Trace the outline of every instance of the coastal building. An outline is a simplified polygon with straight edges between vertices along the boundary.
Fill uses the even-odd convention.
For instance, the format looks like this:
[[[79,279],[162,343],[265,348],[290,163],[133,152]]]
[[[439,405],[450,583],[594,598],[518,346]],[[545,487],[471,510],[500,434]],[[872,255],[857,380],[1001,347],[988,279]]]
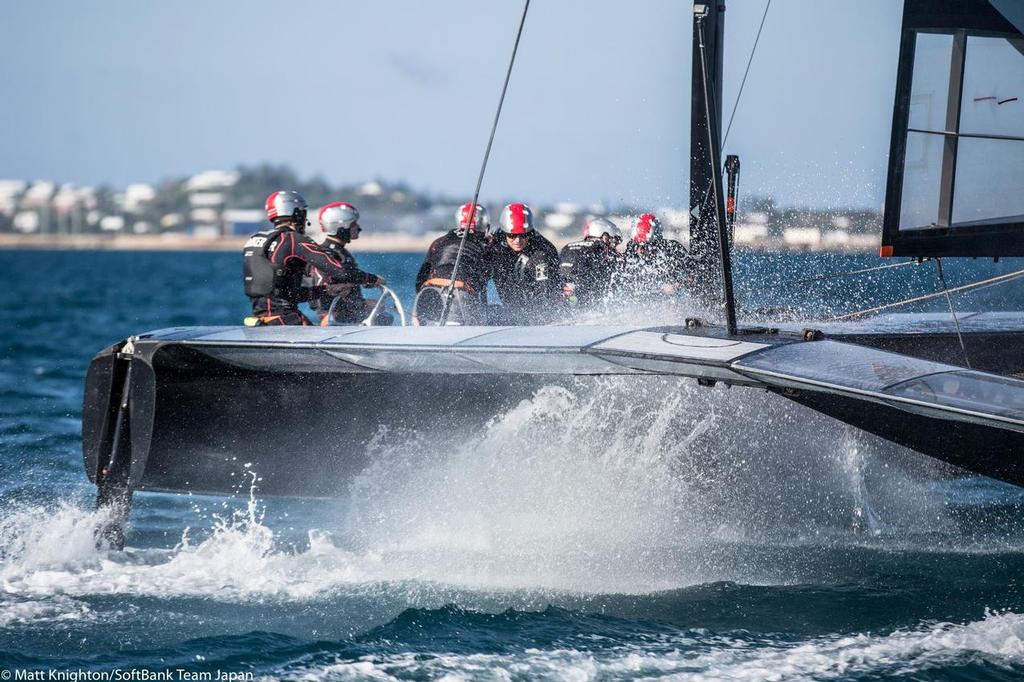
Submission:
[[[147,207],[147,205],[155,199],[157,195],[155,188],[148,184],[140,183],[135,183],[127,186],[124,191],[123,196],[123,208],[127,213],[136,214],[142,213]]]
[[[0,180],[0,212],[9,217],[13,216],[18,204],[20,198],[27,188],[27,183],[19,180]]]
[[[303,190],[312,205],[310,236],[320,237],[314,214],[321,203],[345,198],[359,205],[366,237],[382,237],[387,244],[416,249],[426,239],[452,227],[452,218],[461,201],[431,198],[402,184],[374,180],[335,188],[319,178],[303,182],[286,169],[268,166],[239,171],[207,170],[188,177],[153,184],[133,183],[121,189],[82,187],[48,181],[0,180],[0,232],[48,235],[80,235],[161,234],[207,240],[236,239],[267,227],[262,203],[266,195],[281,183]],[[874,251],[880,229],[880,212],[868,209],[825,210],[813,208],[779,207],[768,197],[749,197],[739,209],[732,239],[737,248],[764,249]],[[598,203],[559,202],[548,205],[534,204],[538,230],[558,244],[578,239],[587,218],[608,217],[628,236],[636,213],[649,208],[661,219],[667,237],[688,243],[690,213],[678,207],[611,207]],[[494,220],[505,201],[487,202]]]
[[[262,209],[225,209],[222,215],[225,235],[245,236],[270,227],[265,213]]]

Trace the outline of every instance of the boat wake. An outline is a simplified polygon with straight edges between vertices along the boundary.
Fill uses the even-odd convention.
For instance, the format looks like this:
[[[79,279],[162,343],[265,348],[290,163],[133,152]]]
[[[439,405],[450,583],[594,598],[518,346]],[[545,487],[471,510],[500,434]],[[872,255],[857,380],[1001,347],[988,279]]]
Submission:
[[[508,612],[492,616],[444,609],[426,612],[405,612],[393,622],[345,646],[341,654],[324,652],[317,658],[337,658],[328,662],[286,664],[279,673],[283,679],[433,679],[447,677],[503,678],[510,672],[530,679],[624,679],[664,677],[691,680],[786,680],[875,679],[936,673],[940,679],[944,671],[956,670],[968,678],[975,674],[989,680],[1014,679],[1024,671],[1024,616],[1013,613],[988,614],[981,620],[964,624],[940,623],[884,635],[835,636],[792,642],[742,633],[715,635],[703,630],[637,632],[636,624],[630,622],[631,641],[623,643],[621,627],[615,620],[581,617],[554,609],[539,613]],[[513,642],[504,651],[466,654],[453,647],[440,653],[428,634],[402,638],[402,631],[414,624],[421,633],[442,633],[456,624],[475,633],[486,627],[492,642]],[[541,634],[555,629],[568,634],[553,645]],[[401,643],[406,645],[404,652],[390,653]],[[359,655],[363,646],[377,655]],[[557,629],[552,621],[570,621]]]
[[[961,542],[945,512],[943,493],[908,472],[925,458],[878,444],[796,406],[755,393],[704,389],[658,377],[606,378],[543,388],[459,443],[441,426],[433,433],[381,430],[372,448],[372,463],[352,485],[341,518],[321,518],[298,544],[284,539],[281,529],[265,521],[255,496],[233,513],[208,517],[198,534],[186,529],[174,547],[130,547],[122,553],[97,550],[93,541],[103,515],[65,504],[56,508],[18,507],[0,521],[0,575],[6,596],[26,600],[57,594],[71,596],[114,594],[205,597],[226,602],[251,599],[312,600],[355,586],[409,582],[491,591],[530,590],[570,593],[636,594],[724,580],[754,585],[830,581],[839,569],[781,548],[861,545],[914,550],[916,537],[924,537],[928,551],[941,547],[943,534],[953,533],[952,552]]]

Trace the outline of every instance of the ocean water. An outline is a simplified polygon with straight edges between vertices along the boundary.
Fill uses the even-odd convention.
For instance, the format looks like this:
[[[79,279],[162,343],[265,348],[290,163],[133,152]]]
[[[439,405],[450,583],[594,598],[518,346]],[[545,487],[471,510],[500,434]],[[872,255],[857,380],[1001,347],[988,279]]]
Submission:
[[[439,443],[396,432],[382,436],[372,465],[333,501],[138,494],[124,552],[97,549],[92,538],[101,519],[80,461],[81,388],[89,360],[96,351],[132,333],[176,325],[237,323],[247,312],[237,254],[21,252],[0,252],[9,306],[0,330],[0,671],[76,673],[79,679],[148,679],[142,671],[277,679],[692,680],[1014,680],[1024,678],[1024,493],[984,478],[951,476],[927,460],[760,393],[651,378],[542,388],[471,436]],[[747,318],[838,313],[935,290],[935,268],[927,263],[852,278],[836,274],[880,263],[870,256],[740,254],[737,258],[739,297]],[[408,303],[417,256],[357,254],[364,268],[384,274]],[[958,309],[1023,309],[1022,285],[1011,284],[953,298]],[[947,263],[950,286],[1022,267],[1020,261]],[[687,304],[657,313],[644,309],[644,321],[681,314]],[[943,310],[942,300],[915,309]]]

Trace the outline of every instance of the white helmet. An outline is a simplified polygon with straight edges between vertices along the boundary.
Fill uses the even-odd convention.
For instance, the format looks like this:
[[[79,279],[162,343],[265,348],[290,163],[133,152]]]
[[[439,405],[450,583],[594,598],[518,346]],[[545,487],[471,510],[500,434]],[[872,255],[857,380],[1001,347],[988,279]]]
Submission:
[[[631,235],[632,241],[640,243],[661,239],[663,235],[663,230],[660,222],[657,217],[649,213],[644,213],[637,218],[634,222]]]
[[[513,203],[506,206],[501,213],[499,222],[502,231],[506,234],[528,234],[535,231],[531,209],[526,204],[520,203]]]
[[[344,202],[334,202],[326,205],[321,208],[318,215],[318,221],[324,232],[329,235],[348,230],[353,224],[357,222],[360,216],[359,212],[352,204]]]
[[[587,220],[584,225],[583,232],[584,239],[599,239],[606,233],[613,241],[621,241],[622,237],[621,231],[614,223],[607,219],[598,217]]]
[[[296,191],[277,191],[268,196],[265,203],[265,208],[268,219],[275,224],[285,220],[294,220],[300,229],[304,229],[306,222],[306,217],[308,209],[308,205],[304,198]]]
[[[457,225],[457,230],[463,230],[468,229],[481,235],[490,232],[490,222],[489,215],[485,207],[476,203],[474,211],[472,202],[467,202],[460,207],[455,214]]]

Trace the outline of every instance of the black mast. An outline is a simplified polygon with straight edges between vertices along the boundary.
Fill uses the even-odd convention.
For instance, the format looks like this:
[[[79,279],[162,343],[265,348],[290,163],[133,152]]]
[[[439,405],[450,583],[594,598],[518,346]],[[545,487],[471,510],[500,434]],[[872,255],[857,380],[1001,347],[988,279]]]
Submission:
[[[693,41],[691,79],[690,196],[690,252],[699,259],[701,271],[696,274],[705,297],[710,298],[717,290],[713,283],[718,257],[718,230],[711,193],[712,187],[711,151],[708,147],[708,122],[706,118],[707,104],[702,79],[702,67],[698,21],[695,16],[693,24]],[[711,110],[721,117],[722,105],[722,84],[725,8],[723,2],[700,2],[695,0],[693,8],[705,7],[707,12],[703,19],[705,49],[710,90],[714,101]],[[721,149],[720,125],[716,125],[716,148]]]
[[[721,174],[721,82],[724,20],[725,4],[694,2],[694,65],[692,90],[694,109],[691,113],[691,252],[696,256],[698,291],[707,302],[712,301],[714,264],[721,265],[722,298],[728,335],[737,335],[737,327],[731,268],[730,244]],[[714,23],[712,32],[708,22],[713,19]],[[710,42],[709,35],[716,35],[714,42]],[[702,106],[701,112],[695,110],[697,104]],[[698,140],[698,133],[703,133],[703,140]],[[712,74],[713,61],[717,71]]]
[[[714,224],[716,228],[719,260],[722,278],[722,298],[728,334],[734,337],[737,333],[737,327],[731,268],[730,242],[727,225],[721,174],[721,161],[719,144],[720,136],[720,115],[715,107],[712,94],[712,83],[709,76],[704,21],[709,12],[707,6],[698,3],[693,7],[698,36],[698,47],[701,59],[701,81],[704,93],[704,101],[705,107],[704,118],[707,134],[707,144],[711,182],[710,198],[714,213]],[[708,212],[705,208],[701,217]]]

